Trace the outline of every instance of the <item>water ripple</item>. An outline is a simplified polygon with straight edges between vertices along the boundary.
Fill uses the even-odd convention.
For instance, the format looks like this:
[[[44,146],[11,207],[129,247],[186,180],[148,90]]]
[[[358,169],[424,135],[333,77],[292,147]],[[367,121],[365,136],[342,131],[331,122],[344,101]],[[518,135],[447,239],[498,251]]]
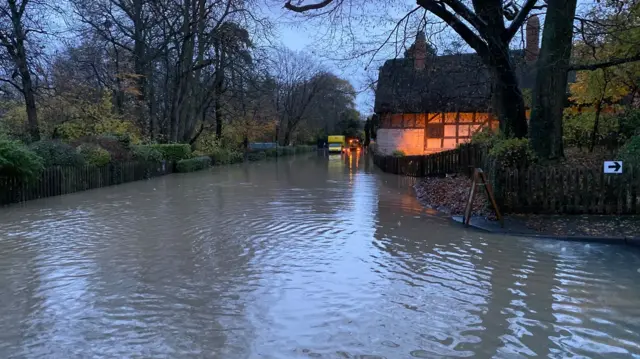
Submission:
[[[32,202],[0,209],[0,317],[0,358],[110,358],[117,357],[192,358],[423,358],[446,357],[640,357],[639,252],[627,248],[502,237],[467,231],[424,209],[411,194],[412,179],[380,174],[366,161],[300,157],[167,177]]]

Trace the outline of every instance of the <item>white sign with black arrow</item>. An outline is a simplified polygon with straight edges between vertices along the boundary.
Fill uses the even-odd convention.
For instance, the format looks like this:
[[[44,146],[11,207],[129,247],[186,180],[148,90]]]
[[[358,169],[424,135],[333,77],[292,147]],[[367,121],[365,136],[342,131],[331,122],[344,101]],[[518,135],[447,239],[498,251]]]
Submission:
[[[621,161],[605,161],[604,164],[604,173],[611,174],[622,174],[623,172],[623,162]]]

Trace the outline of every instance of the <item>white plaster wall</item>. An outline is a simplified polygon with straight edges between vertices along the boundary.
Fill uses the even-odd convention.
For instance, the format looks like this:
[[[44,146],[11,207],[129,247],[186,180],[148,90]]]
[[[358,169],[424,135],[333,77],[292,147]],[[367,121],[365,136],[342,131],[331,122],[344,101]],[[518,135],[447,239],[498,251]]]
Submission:
[[[384,128],[377,130],[377,139],[376,141],[379,151],[385,154],[390,154],[395,150],[402,150],[407,155],[420,155],[424,154],[424,129],[392,129]]]

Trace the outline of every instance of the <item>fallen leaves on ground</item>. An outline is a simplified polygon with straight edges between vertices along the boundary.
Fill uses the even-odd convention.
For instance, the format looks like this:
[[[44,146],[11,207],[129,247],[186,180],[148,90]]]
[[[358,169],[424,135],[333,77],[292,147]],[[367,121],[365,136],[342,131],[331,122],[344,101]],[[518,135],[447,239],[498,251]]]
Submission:
[[[451,176],[449,177],[435,177],[425,178],[416,183],[415,188],[418,199],[426,206],[450,215],[463,215],[466,204],[468,200],[469,193],[472,183],[470,179],[464,176]],[[493,213],[489,208],[487,199],[483,187],[477,186],[474,198],[472,216],[494,217]]]

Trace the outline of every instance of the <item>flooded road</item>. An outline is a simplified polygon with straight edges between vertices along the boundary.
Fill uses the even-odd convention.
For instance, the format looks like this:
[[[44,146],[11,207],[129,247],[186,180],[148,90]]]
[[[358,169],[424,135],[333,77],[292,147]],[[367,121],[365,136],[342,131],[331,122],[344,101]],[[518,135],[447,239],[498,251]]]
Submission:
[[[411,179],[381,174],[364,158],[331,159],[314,156],[220,168],[193,174],[175,175],[0,208],[0,358],[322,358],[553,357],[640,357],[640,253],[630,248],[494,236],[465,229],[426,212],[410,193]]]

